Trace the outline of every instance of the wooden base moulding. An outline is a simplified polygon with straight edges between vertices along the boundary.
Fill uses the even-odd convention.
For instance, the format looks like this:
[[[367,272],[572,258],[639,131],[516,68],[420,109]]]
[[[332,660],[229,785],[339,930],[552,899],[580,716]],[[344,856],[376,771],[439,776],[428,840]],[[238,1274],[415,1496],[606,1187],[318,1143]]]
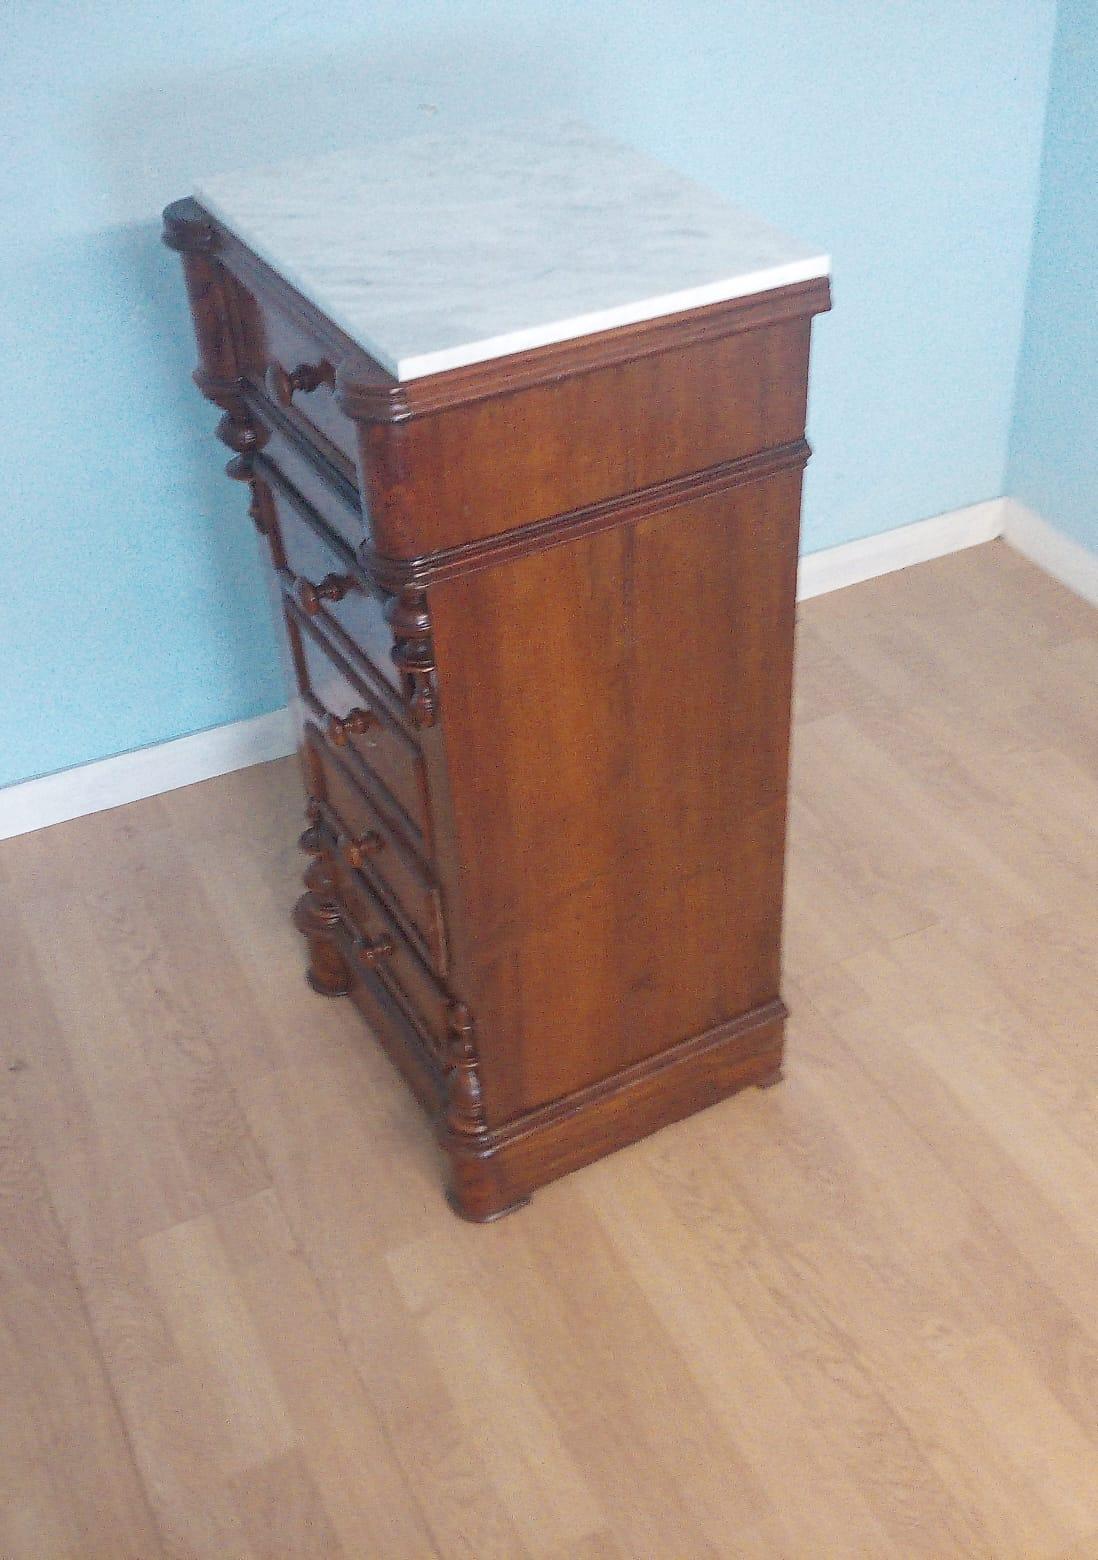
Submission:
[[[470,1023],[463,1056],[437,1061],[401,1015],[381,978],[359,967],[356,957],[357,938],[334,901],[321,897],[332,888],[319,862],[306,875],[314,887],[296,905],[293,920],[310,945],[309,982],[316,992],[330,996],[349,995],[378,1036],[385,1051],[436,1124],[438,1141],[451,1166],[447,1196],[454,1210],[470,1222],[490,1222],[526,1204],[535,1189],[751,1086],[767,1088],[781,1080],[786,1006],[777,998],[738,1018],[709,1029],[584,1088],[492,1129],[477,1111],[454,1111],[453,1084],[459,1080],[474,1103],[479,1095],[478,1062]]]
[[[525,1204],[533,1190],[752,1085],[766,1088],[780,1080],[786,1007],[779,999],[733,1021],[696,1036],[585,1089],[524,1116],[471,1142],[454,1138],[443,1128],[440,1138],[450,1157],[452,1178],[448,1195],[454,1209],[471,1222],[486,1222]]]

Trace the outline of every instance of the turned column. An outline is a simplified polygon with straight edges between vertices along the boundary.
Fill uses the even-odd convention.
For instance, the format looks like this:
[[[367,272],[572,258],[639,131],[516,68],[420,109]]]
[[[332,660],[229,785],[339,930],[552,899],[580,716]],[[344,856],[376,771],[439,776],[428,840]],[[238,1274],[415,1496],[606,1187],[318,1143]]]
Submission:
[[[292,920],[306,940],[308,951],[307,980],[315,991],[326,996],[345,996],[352,988],[352,974],[336,933],[343,923],[334,895],[334,882],[330,860],[319,822],[319,809],[311,801],[306,812],[311,822],[299,839],[300,848],[314,857],[303,875],[307,891],[296,901]]]

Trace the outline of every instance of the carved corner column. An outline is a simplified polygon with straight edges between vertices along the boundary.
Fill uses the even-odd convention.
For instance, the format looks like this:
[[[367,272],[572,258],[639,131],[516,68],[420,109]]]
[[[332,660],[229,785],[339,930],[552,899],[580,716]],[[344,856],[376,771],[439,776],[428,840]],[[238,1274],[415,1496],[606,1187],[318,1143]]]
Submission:
[[[456,1001],[450,1004],[448,1041],[443,1058],[445,1077],[444,1099],[439,1136],[451,1163],[451,1179],[446,1196],[461,1217],[473,1222],[490,1222],[528,1203],[529,1197],[509,1186],[485,1112],[480,1077],[480,1065],[472,1016],[466,1004]]]
[[[399,671],[410,716],[414,725],[421,730],[435,725],[438,712],[436,666],[425,586],[411,582],[401,586],[386,606],[386,615],[394,637],[393,660]]]
[[[337,935],[343,923],[334,895],[334,879],[328,852],[320,824],[319,808],[311,801],[306,810],[310,823],[299,839],[300,848],[314,857],[303,875],[307,891],[297,900],[293,912],[293,923],[306,940],[308,951],[307,980],[315,991],[326,996],[347,995],[352,988],[353,976]]]
[[[267,530],[267,512],[262,491],[253,469],[254,457],[268,439],[267,431],[255,420],[247,404],[232,335],[231,280],[216,259],[217,232],[194,201],[187,198],[169,205],[164,212],[163,243],[181,256],[199,354],[199,365],[191,376],[204,397],[222,410],[216,436],[234,453],[225,470],[232,479],[249,483],[252,492],[248,513],[261,533]]]

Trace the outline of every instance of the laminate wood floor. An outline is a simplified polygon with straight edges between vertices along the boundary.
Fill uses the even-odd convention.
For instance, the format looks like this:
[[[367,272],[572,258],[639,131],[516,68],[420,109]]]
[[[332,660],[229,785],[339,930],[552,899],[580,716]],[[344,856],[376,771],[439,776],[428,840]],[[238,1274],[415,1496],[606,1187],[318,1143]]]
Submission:
[[[802,609],[788,896],[786,995],[793,1010],[786,1082],[727,1102],[536,1195],[529,1209],[490,1228],[461,1225],[443,1204],[430,1132],[350,1007],[310,993],[287,912],[298,889],[300,806],[294,762],[270,764],[0,845],[4,1022],[0,1043],[0,1556],[7,1560],[318,1556],[698,1560],[702,1557],[1098,1560],[1098,1033],[1098,615],[997,543],[810,602]]]

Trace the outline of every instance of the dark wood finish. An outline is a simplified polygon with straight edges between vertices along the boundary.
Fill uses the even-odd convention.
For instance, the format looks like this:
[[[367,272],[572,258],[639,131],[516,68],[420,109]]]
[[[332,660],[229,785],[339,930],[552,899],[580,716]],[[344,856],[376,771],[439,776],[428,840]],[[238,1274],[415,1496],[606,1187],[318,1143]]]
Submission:
[[[349,867],[364,873],[373,888],[405,922],[405,929],[418,950],[431,962],[440,975],[446,971],[445,932],[439,891],[430,870],[410,838],[402,833],[364,788],[359,775],[335,753],[314,727],[305,727],[302,754],[314,820],[324,819],[335,839],[336,848]]]
[[[483,1221],[523,1202],[537,1186],[741,1088],[780,1077],[784,1014],[779,988],[791,660],[810,319],[830,301],[822,280],[399,384],[192,201],[166,213],[166,240],[182,251],[200,350],[199,387],[226,412],[221,427],[284,592],[286,635],[303,715],[302,752],[311,813],[302,844],[314,855],[294,917],[308,944],[311,983],[326,994],[350,994],[427,1110],[452,1165],[450,1196],[459,1213]]]
[[[355,586],[354,577],[328,574],[319,583],[314,584],[303,576],[299,577],[296,583],[298,603],[307,615],[314,616],[321,611],[326,601],[335,602],[342,601]]]
[[[302,707],[324,731],[329,743],[358,768],[363,784],[387,814],[403,821],[417,836],[430,837],[429,803],[422,754],[405,726],[389,712],[359,668],[344,657],[337,645],[322,634],[314,619],[305,617],[288,598],[284,603],[286,628]]]
[[[796,469],[431,587],[431,612],[446,724],[476,725],[479,743],[451,749],[448,774],[456,855],[462,864],[463,904],[474,929],[467,991],[479,1023],[487,1115],[493,1126],[582,1087],[593,1079],[591,1036],[598,1036],[598,1067],[606,1074],[772,1000],[778,992],[789,688],[797,550],[795,517],[801,473]]]
[[[253,461],[252,480],[261,514],[260,528],[270,543],[271,560],[287,594],[308,617],[317,619],[317,625],[366,682],[373,698],[400,719],[404,713],[401,678],[392,657],[393,635],[386,617],[387,594],[361,565],[356,552],[330,527],[331,509],[326,519],[290,484],[279,467],[265,455]]]
[[[301,364],[288,372],[280,362],[273,361],[268,364],[264,377],[264,383],[270,398],[283,408],[291,407],[293,396],[298,392],[313,392],[323,385],[333,388],[335,380],[333,367],[326,359],[317,364]]]
[[[807,360],[809,320],[779,321],[766,329],[742,330],[734,305],[725,305],[722,318],[727,334],[490,395],[386,428],[366,425],[361,458],[379,552],[404,558],[448,548],[541,521],[799,440],[804,430],[805,379],[795,368]],[[517,439],[523,446],[522,460],[510,458]],[[701,386],[719,387],[719,393],[700,393]]]
[[[288,424],[314,442],[330,462],[345,475],[353,478],[355,457],[355,430],[337,403],[334,392],[337,365],[354,352],[349,342],[314,311],[280,307],[277,298],[270,298],[258,271],[252,288],[237,287],[234,292],[240,370],[249,389],[262,394],[281,411]]]
[[[301,513],[324,534],[350,551],[352,558],[368,536],[367,523],[362,511],[357,487],[348,481],[340,468],[327,461],[316,446],[300,439],[293,428],[275,407],[244,389],[244,401],[251,419],[263,432],[263,449],[253,455],[250,463],[255,474],[261,476],[281,494],[289,505]]]

